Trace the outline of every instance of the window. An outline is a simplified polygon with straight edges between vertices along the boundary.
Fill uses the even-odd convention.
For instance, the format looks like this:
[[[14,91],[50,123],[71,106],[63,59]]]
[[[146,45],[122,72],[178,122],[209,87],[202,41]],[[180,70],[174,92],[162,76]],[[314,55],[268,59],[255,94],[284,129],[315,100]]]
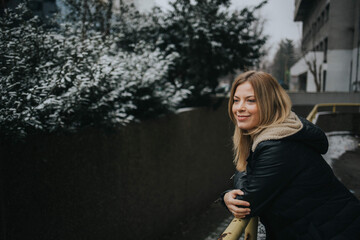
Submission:
[[[299,91],[306,91],[307,85],[307,72],[304,73],[300,75],[299,76]]]
[[[318,30],[321,28],[321,23],[320,18],[319,16],[317,19],[317,25],[316,23]]]
[[[326,23],[329,19],[329,9],[330,11],[329,7],[330,9],[330,4],[328,4],[325,9],[325,19],[324,19]]]
[[[325,64],[327,61],[327,56],[328,44],[328,40],[327,36],[324,40],[324,50],[323,48],[324,52],[324,60],[323,60]]]

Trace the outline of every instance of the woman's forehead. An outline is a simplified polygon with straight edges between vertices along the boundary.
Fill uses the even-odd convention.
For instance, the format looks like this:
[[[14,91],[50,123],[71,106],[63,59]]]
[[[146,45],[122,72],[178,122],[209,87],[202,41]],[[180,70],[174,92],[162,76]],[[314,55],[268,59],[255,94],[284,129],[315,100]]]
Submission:
[[[250,94],[248,93],[254,94],[254,90],[252,86],[249,82],[245,82],[237,86],[235,93],[235,95],[242,94]]]

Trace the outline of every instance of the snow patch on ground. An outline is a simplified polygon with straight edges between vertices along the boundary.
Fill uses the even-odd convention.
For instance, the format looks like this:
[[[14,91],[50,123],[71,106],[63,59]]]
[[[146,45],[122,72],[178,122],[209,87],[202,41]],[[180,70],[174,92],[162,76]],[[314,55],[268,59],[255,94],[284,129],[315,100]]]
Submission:
[[[324,158],[328,164],[332,167],[333,163],[333,161],[339,159],[339,157],[347,151],[351,151],[355,150],[358,146],[358,141],[355,136],[349,135],[349,132],[328,132],[330,133],[326,133],[329,143],[329,148],[327,153],[323,155]]]

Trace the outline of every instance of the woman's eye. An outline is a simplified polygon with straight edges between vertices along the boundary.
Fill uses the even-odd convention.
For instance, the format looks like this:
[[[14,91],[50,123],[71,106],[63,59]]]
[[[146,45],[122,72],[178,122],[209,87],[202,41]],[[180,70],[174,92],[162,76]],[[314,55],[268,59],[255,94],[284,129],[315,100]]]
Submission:
[[[234,99],[233,101],[234,103],[239,101],[240,100]]]
[[[249,102],[254,103],[257,101],[254,99],[248,99]]]

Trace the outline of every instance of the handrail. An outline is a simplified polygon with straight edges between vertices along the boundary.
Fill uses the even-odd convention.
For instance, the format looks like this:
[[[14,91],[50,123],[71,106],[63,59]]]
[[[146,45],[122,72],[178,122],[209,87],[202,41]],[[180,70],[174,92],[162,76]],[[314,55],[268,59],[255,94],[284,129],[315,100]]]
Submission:
[[[254,217],[246,219],[240,219],[235,217],[228,226],[223,233],[219,236],[218,240],[238,240],[240,237],[244,232],[245,230],[245,240],[250,239],[257,239],[258,219],[258,217]]]
[[[318,109],[321,107],[332,107],[332,113],[335,113],[336,111],[336,107],[343,106],[359,106],[360,108],[360,103],[323,103],[321,104],[316,104],[313,108],[312,110],[307,117],[307,120],[311,122],[315,119],[317,112],[318,114]]]

